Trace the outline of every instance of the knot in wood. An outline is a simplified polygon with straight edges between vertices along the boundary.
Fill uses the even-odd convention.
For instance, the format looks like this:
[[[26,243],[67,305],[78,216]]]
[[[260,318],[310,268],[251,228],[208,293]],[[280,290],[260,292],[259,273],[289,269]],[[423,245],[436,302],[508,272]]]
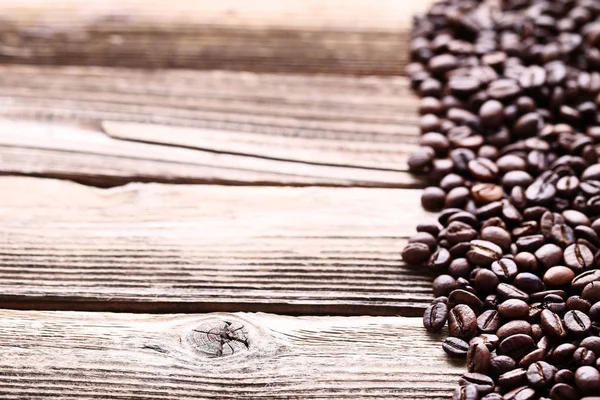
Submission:
[[[225,357],[249,350],[250,346],[247,330],[242,322],[233,320],[215,318],[201,324],[197,327],[187,336],[187,340],[194,348],[210,357]]]

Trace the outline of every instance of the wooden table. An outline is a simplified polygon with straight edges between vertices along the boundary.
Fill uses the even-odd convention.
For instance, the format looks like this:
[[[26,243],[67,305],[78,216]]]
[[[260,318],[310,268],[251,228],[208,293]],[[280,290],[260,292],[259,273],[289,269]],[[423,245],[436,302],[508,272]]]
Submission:
[[[0,173],[0,307],[0,398],[5,399],[365,399],[448,399],[463,365],[449,363],[440,348],[441,335],[427,335],[419,317],[431,298],[431,275],[422,268],[407,267],[400,259],[401,248],[419,220],[436,218],[419,208],[421,181],[407,173],[406,159],[417,143],[417,103],[402,75],[407,59],[407,38],[412,13],[426,8],[428,1],[380,0],[231,0],[209,1],[83,0],[0,0]]]

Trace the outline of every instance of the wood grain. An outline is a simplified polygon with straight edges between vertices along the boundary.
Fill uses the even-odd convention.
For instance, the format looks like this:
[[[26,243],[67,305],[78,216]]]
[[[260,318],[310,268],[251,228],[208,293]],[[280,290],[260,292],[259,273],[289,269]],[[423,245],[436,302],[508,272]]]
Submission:
[[[419,190],[268,187],[237,187],[190,185],[133,184],[109,190],[92,188],[64,181],[28,178],[4,177],[0,179],[0,219],[3,228],[0,234],[0,306],[14,308],[147,311],[155,312],[254,311],[299,314],[329,314],[420,315],[432,297],[430,275],[426,269],[406,266],[401,261],[400,252],[408,235],[413,234],[415,222],[434,218],[419,207]]]
[[[226,0],[217,2],[188,0],[153,1],[137,0],[110,0],[91,2],[84,0],[32,0],[24,1],[0,0],[0,61],[34,64],[95,65],[152,68],[228,69],[250,71],[352,74],[402,74],[408,55],[407,39],[413,14],[426,8],[432,1],[362,0]]]
[[[378,317],[307,317],[299,318],[260,314],[151,315],[99,313],[15,311],[1,310],[0,315],[1,352],[0,367],[0,394],[3,399],[43,399],[52,398],[85,400],[100,399],[246,399],[250,398],[273,399],[420,399],[435,400],[448,399],[464,366],[449,363],[439,344],[441,337],[427,335],[417,318]],[[248,340],[248,348],[233,340],[233,354],[227,345],[222,357],[215,356],[216,336],[196,331],[217,332],[225,326],[225,320],[231,324],[231,330],[242,328],[232,335]]]
[[[133,181],[149,181],[179,183],[203,183],[396,187],[422,187],[424,182],[407,173],[406,158],[415,148],[419,132],[416,100],[403,78],[353,78],[294,75],[219,72],[149,71],[97,68],[0,66],[0,117],[35,120],[42,124],[27,124],[5,121],[0,122],[0,170],[4,173],[66,178],[93,185],[114,186]]]

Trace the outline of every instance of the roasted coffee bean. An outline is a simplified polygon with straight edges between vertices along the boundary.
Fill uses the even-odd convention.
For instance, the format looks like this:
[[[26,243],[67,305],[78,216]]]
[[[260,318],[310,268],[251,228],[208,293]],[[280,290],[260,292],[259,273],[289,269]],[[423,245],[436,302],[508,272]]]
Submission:
[[[409,169],[414,172],[424,172],[432,166],[433,161],[435,157],[435,153],[434,149],[428,146],[422,146],[409,157],[408,163]]]
[[[498,328],[496,331],[497,336],[502,340],[510,336],[517,334],[523,334],[531,336],[532,334],[532,328],[530,323],[524,320],[513,320],[507,322]]]
[[[446,198],[446,194],[441,188],[437,187],[426,187],[421,196],[421,204],[424,209],[428,211],[436,212],[441,210],[445,203]]]
[[[593,265],[594,259],[594,255],[590,249],[585,245],[579,243],[575,243],[565,248],[564,253],[564,260],[565,264],[575,272],[578,273],[582,272],[588,269]]]
[[[563,322],[560,316],[549,310],[546,309],[541,312],[540,319],[542,328],[546,334],[552,337],[558,338],[562,338],[566,336],[567,332]]]
[[[463,340],[455,337],[447,337],[444,341],[442,345],[443,350],[450,356],[454,358],[465,358],[469,349],[469,344]]]
[[[581,292],[587,284],[596,281],[600,281],[600,269],[592,269],[594,270],[587,271],[577,275],[571,282],[571,287],[574,291]]]
[[[534,348],[534,344],[533,340],[530,335],[520,334],[516,334],[508,337],[502,340],[499,345],[497,351],[498,355],[506,355],[516,360],[519,360],[528,353]]]
[[[457,284],[456,279],[449,275],[443,274],[435,278],[432,285],[433,291],[435,297],[444,296],[448,296],[451,292],[457,288]]]
[[[477,237],[478,232],[469,225],[459,221],[452,221],[447,227],[440,235],[444,234],[444,238],[447,239],[450,245],[453,245],[464,242],[469,242]]]
[[[483,240],[470,240],[471,248],[466,255],[467,260],[472,263],[479,266],[488,267],[495,261],[499,260],[503,253],[501,248],[497,245],[489,241]]]
[[[553,386],[550,392],[550,398],[553,400],[578,400],[579,396],[576,390],[571,386],[567,384],[562,383],[558,383]]]
[[[448,307],[445,303],[439,302],[430,305],[425,311],[423,318],[423,324],[425,328],[429,331],[434,332],[440,332],[445,325],[448,318]]]
[[[566,328],[571,334],[578,335],[582,335],[586,333],[590,330],[591,326],[591,321],[588,316],[584,313],[580,311],[575,310],[567,311],[564,317],[564,324]]]
[[[563,250],[558,246],[554,244],[545,244],[536,250],[534,253],[539,263],[548,268],[558,265],[562,262],[563,258]]]
[[[487,269],[479,269],[474,275],[472,280],[474,288],[479,292],[477,293],[488,294],[494,292],[496,288],[499,283],[499,279],[497,275],[493,272]]]
[[[580,342],[580,346],[588,349],[594,352],[597,356],[598,357],[600,357],[600,337],[596,336],[590,336],[585,338]]]
[[[520,253],[521,252],[528,252],[532,253],[537,251],[540,247],[544,245],[545,241],[544,236],[539,234],[531,235],[519,237],[516,241],[516,245]]]
[[[467,367],[469,372],[474,372],[485,373],[489,370],[490,366],[490,362],[491,356],[490,351],[486,345],[482,342],[476,340],[472,340],[469,344],[469,348],[467,354]]]
[[[402,252],[402,258],[407,264],[412,265],[416,265],[424,263],[431,255],[431,251],[428,245],[421,243],[411,243],[406,246]]]
[[[502,399],[509,400],[533,400],[537,398],[535,390],[526,386],[523,386],[512,390],[504,395]]]
[[[479,331],[485,333],[495,333],[500,328],[501,324],[501,320],[497,310],[485,310],[477,319],[477,326]]]
[[[597,369],[590,366],[582,366],[576,370],[574,378],[576,387],[583,393],[588,394],[596,394],[600,388],[600,373]]]
[[[439,187],[445,191],[449,191],[454,188],[458,187],[465,186],[465,182],[464,178],[459,175],[452,173],[447,175],[442,178],[439,184]]]
[[[530,365],[527,371],[527,379],[528,383],[531,387],[539,390],[545,388],[550,387],[553,383],[555,371],[555,367],[543,361],[539,361]]]
[[[544,290],[545,286],[542,280],[536,275],[532,273],[528,272],[520,272],[515,278],[513,284],[519,289],[529,294],[539,292]]]
[[[548,238],[553,242],[562,248],[565,248],[575,242],[575,234],[573,229],[569,226],[563,223],[561,224],[556,224],[552,227]]]
[[[516,368],[516,362],[511,358],[507,356],[493,356],[490,361],[490,373],[494,376],[499,376],[503,374]]]
[[[477,327],[477,319],[475,314],[471,308],[463,304],[459,304],[450,310],[449,317],[449,332],[451,336],[457,337],[463,339],[469,339],[475,334]]]
[[[495,180],[499,172],[498,168],[494,162],[488,159],[484,158],[477,158],[468,162],[468,168],[473,177],[483,182],[490,182]]]
[[[589,283],[583,288],[581,297],[591,302],[591,303],[595,303],[600,301],[600,281],[595,281],[590,283]]]
[[[497,201],[502,199],[504,194],[502,187],[494,184],[486,183],[481,183],[472,186],[471,190],[471,194],[474,200],[479,204],[486,204]]]
[[[574,277],[575,277],[575,273],[571,269],[564,266],[555,266],[548,269],[544,275],[543,280],[545,284],[551,287],[555,287],[564,286],[570,284]]]
[[[463,208],[467,203],[469,199],[470,193],[469,189],[465,187],[457,187],[447,192],[444,203],[444,208]]]
[[[523,158],[513,154],[508,154],[501,157],[496,160],[496,164],[499,169],[502,173],[506,173],[512,171],[523,171],[526,169],[527,165],[526,161]]]
[[[504,389],[512,389],[516,387],[520,387],[522,385],[527,382],[527,371],[521,368],[517,368],[507,372],[499,376],[497,381],[498,385]]]
[[[528,317],[529,312],[529,308],[528,304],[524,301],[519,299],[509,299],[499,304],[498,308],[498,312],[501,317],[508,320],[517,319],[524,319]]]
[[[574,372],[568,369],[563,369],[559,370],[555,373],[554,378],[555,383],[565,383],[570,385],[574,384]]]
[[[576,365],[581,366],[592,366],[596,363],[596,358],[594,352],[588,349],[583,347],[578,347],[573,354],[573,361]]]
[[[409,245],[411,243],[423,243],[427,245],[431,251],[434,251],[437,246],[437,242],[436,238],[432,235],[428,233],[424,232],[417,232],[417,233],[410,237],[408,241]]]
[[[514,286],[506,283],[500,283],[497,287],[497,293],[499,297],[503,301],[510,299],[517,299],[522,300],[525,302],[529,302],[529,295],[526,293],[520,290]]]
[[[430,234],[435,237],[439,236],[440,229],[439,225],[436,223],[421,223],[416,228],[417,232],[426,232]]]
[[[591,306],[590,302],[580,297],[575,295],[576,296],[571,296],[567,299],[566,303],[569,310],[577,310],[583,312],[584,314],[588,314],[590,310]]]
[[[454,308],[457,305],[462,304],[466,305],[477,314],[482,310],[483,306],[483,302],[474,294],[462,289],[457,289],[452,291],[448,297],[448,305],[450,309]]]
[[[530,204],[535,205],[547,205],[551,203],[556,193],[556,189],[554,185],[539,178],[529,185],[525,193],[527,199]]]
[[[526,252],[520,252],[514,256],[514,261],[517,266],[520,270],[526,271],[533,272],[537,271],[538,267],[538,263],[536,257],[532,253]]]

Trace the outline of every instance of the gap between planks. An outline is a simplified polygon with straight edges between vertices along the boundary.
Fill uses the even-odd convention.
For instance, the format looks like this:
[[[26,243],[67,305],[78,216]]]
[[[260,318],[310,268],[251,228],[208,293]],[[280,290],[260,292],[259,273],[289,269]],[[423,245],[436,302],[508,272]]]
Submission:
[[[110,0],[91,2],[84,0],[32,0],[25,2],[1,0],[0,61],[35,64],[98,65],[150,68],[228,69],[252,71],[344,74],[401,75],[408,60],[408,40],[412,14],[426,9],[432,1],[364,0],[264,0],[260,1],[224,0],[218,2],[186,0]]]
[[[134,184],[112,189],[96,189],[65,181],[32,178],[2,177],[0,181],[0,218],[3,228],[0,236],[0,307],[24,308],[159,312],[268,311],[273,313],[354,315],[359,314],[419,316],[432,298],[430,273],[426,269],[407,266],[401,262],[400,252],[417,221],[435,218],[419,207],[420,191],[396,189],[192,186],[182,185]]]
[[[105,68],[0,66],[0,117],[5,117],[0,123],[0,173],[63,178],[97,186],[110,187],[136,181],[254,185],[401,187],[423,187],[424,181],[408,173],[406,161],[419,139],[417,101],[404,78],[350,78],[344,77],[189,71],[146,71]]]
[[[439,345],[442,335],[432,335],[423,330],[420,319],[391,317],[291,317],[262,314],[153,315],[96,313],[20,311],[0,310],[1,359],[0,364],[0,395],[4,399],[40,399],[53,398],[86,400],[101,399],[111,400],[136,398],[182,399],[329,399],[338,398],[369,399],[414,399],[435,400],[448,399],[465,365],[450,362]],[[229,323],[229,335],[245,342],[233,341],[222,347],[222,357],[218,356],[220,340],[217,335]]]

